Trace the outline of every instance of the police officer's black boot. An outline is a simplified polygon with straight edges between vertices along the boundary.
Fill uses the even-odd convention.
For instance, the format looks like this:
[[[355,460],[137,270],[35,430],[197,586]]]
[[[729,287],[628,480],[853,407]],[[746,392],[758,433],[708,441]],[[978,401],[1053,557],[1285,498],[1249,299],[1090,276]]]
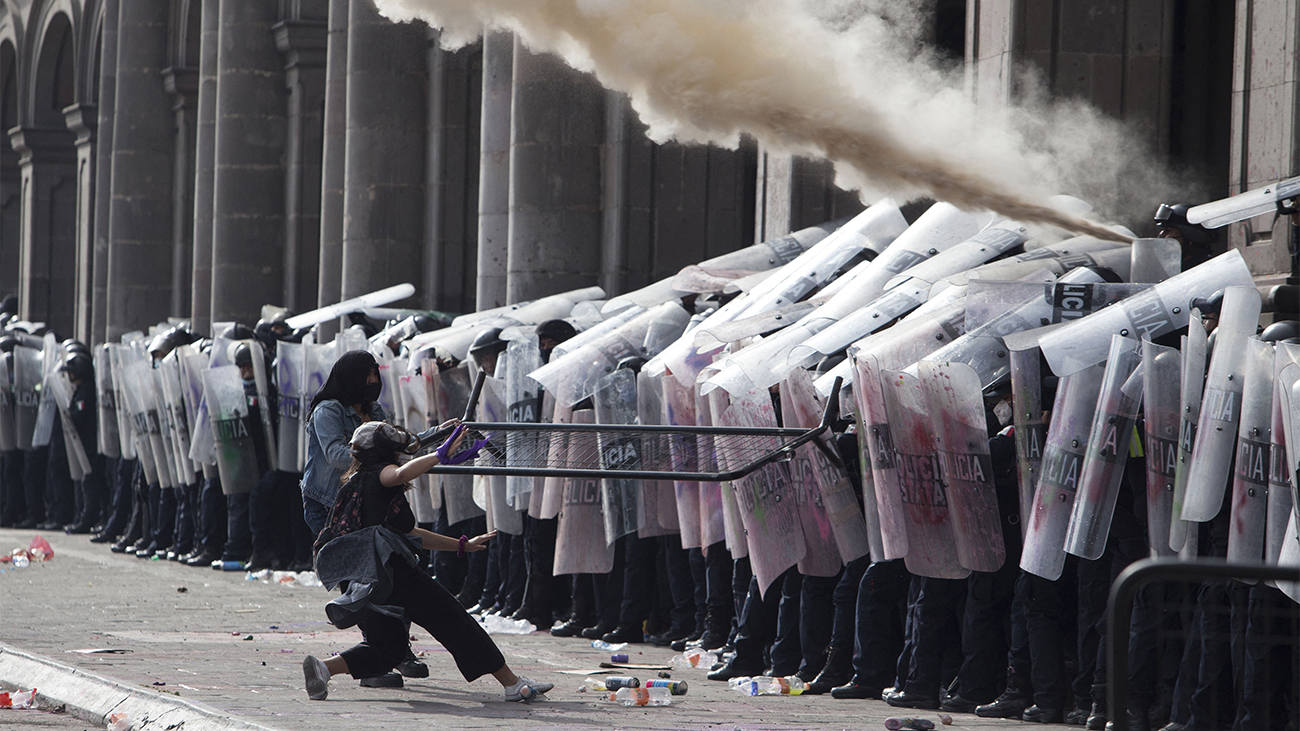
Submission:
[[[1091,711],[1086,723],[1086,728],[1090,731],[1104,731],[1108,720],[1106,690],[1104,686],[1093,686],[1092,693],[1093,702]]]
[[[852,648],[840,648],[833,645],[828,648],[825,663],[822,669],[813,679],[805,690],[803,694],[816,695],[828,693],[835,687],[846,684],[852,677],[853,673],[852,664]]]

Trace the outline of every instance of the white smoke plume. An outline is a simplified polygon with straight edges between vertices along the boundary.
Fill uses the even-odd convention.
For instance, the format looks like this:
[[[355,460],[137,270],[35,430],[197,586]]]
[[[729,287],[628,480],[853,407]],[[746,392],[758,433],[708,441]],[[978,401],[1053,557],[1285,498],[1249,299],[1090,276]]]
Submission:
[[[926,0],[376,0],[381,13],[396,21],[421,19],[442,30],[442,41],[449,49],[472,42],[486,29],[513,30],[532,51],[555,53],[579,70],[592,72],[604,86],[627,93],[653,139],[734,145],[745,132],[771,148],[828,158],[836,163],[839,184],[861,189],[868,199],[887,192],[903,197],[928,194],[967,209],[988,208],[1016,220],[1041,222],[1112,239],[1112,231],[1068,216],[1042,203],[1051,193],[1071,193],[1092,201],[1102,211],[1112,214],[1120,177],[1137,150],[1120,126],[1081,102],[1023,103],[1010,107],[977,106],[964,90],[959,70],[941,62],[919,42]]]

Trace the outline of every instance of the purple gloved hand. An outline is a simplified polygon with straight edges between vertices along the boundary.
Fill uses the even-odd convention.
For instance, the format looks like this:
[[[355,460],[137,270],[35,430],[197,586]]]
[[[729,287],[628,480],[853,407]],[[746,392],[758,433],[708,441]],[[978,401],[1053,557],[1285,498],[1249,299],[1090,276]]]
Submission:
[[[473,446],[454,455],[444,460],[440,459],[443,465],[457,465],[474,458],[478,455],[480,451],[489,441],[488,436],[476,441]]]
[[[444,464],[448,464],[449,453],[452,445],[455,444],[464,432],[466,428],[464,424],[460,424],[455,427],[452,433],[443,444],[438,447],[435,451],[440,463]]]

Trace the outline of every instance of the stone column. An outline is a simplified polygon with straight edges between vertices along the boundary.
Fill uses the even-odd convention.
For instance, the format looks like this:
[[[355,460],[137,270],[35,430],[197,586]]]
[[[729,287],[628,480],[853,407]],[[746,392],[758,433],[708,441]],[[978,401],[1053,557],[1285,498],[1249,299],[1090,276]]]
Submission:
[[[107,294],[109,251],[109,226],[111,202],[112,153],[113,147],[116,83],[118,12],[118,0],[104,0],[101,45],[98,109],[94,196],[92,267],[92,301],[90,317],[90,329],[87,342],[100,343],[104,341],[107,318]]]
[[[605,92],[593,78],[573,70],[555,56],[532,54],[515,39],[513,75],[512,137],[510,159],[510,210],[507,297],[511,303],[596,284],[599,278],[602,222],[601,150],[604,142]]]
[[[18,293],[20,278],[20,252],[19,241],[21,226],[21,173],[18,163],[18,154],[13,150],[12,145],[0,143],[0,297]]]
[[[96,139],[98,112],[94,105],[78,104],[63,109],[68,128],[75,135],[76,159],[76,216],[74,233],[75,245],[74,317],[72,336],[84,342],[92,342],[92,327],[95,205],[97,152]]]
[[[287,128],[283,92],[282,61],[271,30],[278,20],[277,4],[258,0],[220,0],[213,199],[212,280],[212,318],[214,322],[234,320],[252,326],[259,317],[261,305],[283,303],[284,193],[284,158]]]
[[[12,145],[19,156],[21,199],[22,203],[19,239],[20,262],[19,311],[23,318],[36,322],[43,322],[62,337],[73,331],[73,282],[75,278],[75,244],[76,154],[71,133],[66,129],[20,126],[8,131]]]
[[[481,114],[476,309],[487,309],[505,305],[509,240],[510,146],[512,124],[512,91],[514,44],[513,34],[502,32],[487,33],[483,40],[483,72]]]
[[[395,24],[380,16],[371,0],[351,0],[348,33],[346,166],[345,171],[342,288],[344,299],[403,282],[420,283],[423,267],[426,106],[426,28],[421,24]]]
[[[349,0],[329,0],[322,151],[319,255],[317,303],[321,307],[341,301],[343,217],[343,196],[346,150],[347,56]],[[338,331],[337,322],[326,322],[319,327],[322,338],[330,338]]]
[[[627,223],[629,146],[630,126],[630,102],[624,93],[612,91],[605,91],[605,150],[602,170],[604,199],[603,203],[600,284],[610,296],[628,291]]]
[[[220,0],[205,0],[201,7],[201,30],[197,100],[194,172],[193,247],[191,265],[192,294],[191,299],[192,324],[196,333],[211,334],[212,272],[213,200],[216,128],[217,68],[219,49]]]
[[[173,110],[175,122],[174,144],[173,209],[172,239],[173,243],[171,312],[181,316],[192,311],[192,290],[190,286],[193,276],[192,257],[194,245],[195,172],[196,152],[197,101],[199,73],[195,68],[168,68],[163,71],[164,86],[173,99]]]
[[[169,7],[162,3],[122,2],[119,9],[109,232],[106,338],[113,342],[123,333],[157,323],[171,314],[172,186],[174,148],[172,102],[160,76],[167,60]]]
[[[276,44],[284,58],[285,82],[288,93],[288,128],[285,193],[284,305],[297,312],[316,308],[319,276],[322,132],[322,109],[325,91],[327,28],[324,20],[297,19],[280,23],[275,28]]]

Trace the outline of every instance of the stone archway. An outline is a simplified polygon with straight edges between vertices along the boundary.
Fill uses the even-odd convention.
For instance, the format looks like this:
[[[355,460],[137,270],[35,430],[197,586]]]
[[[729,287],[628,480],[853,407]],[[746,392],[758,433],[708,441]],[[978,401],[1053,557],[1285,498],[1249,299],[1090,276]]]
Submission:
[[[76,95],[76,38],[71,21],[64,13],[55,13],[43,29],[34,57],[29,114],[8,131],[20,171],[21,208],[19,237],[20,257],[20,313],[29,320],[43,322],[62,337],[74,332],[77,263],[76,238],[77,182],[75,136],[68,128],[64,110],[73,106]]]

